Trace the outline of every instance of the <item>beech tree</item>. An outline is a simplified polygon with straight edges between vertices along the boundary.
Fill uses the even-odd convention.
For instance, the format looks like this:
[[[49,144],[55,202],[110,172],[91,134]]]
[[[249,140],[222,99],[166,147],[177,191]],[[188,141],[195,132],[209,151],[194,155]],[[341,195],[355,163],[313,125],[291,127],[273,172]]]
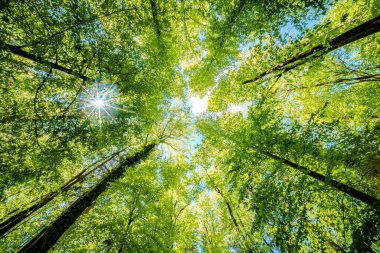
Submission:
[[[379,4],[377,0],[269,1],[226,0],[198,1],[93,1],[35,1],[3,1],[0,10],[0,252],[380,252],[380,222],[380,89],[380,42]]]

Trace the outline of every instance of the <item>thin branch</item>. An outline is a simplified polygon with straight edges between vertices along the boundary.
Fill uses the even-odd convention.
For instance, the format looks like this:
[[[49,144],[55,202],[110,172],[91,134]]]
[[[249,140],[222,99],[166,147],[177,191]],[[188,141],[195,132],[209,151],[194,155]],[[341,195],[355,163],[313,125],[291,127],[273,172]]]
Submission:
[[[352,84],[356,84],[366,82],[379,82],[380,80],[380,74],[372,74],[370,75],[363,76],[348,78],[340,78],[335,80],[324,82],[319,83],[312,86],[303,86],[286,90],[287,92],[292,91],[304,89],[313,88],[324,86],[334,85],[336,84],[343,83],[347,85]]]
[[[35,5],[34,3],[30,2],[32,6],[32,7],[36,12],[38,15],[38,16],[43,24],[44,27],[49,36],[50,36],[51,33],[49,28],[48,27],[48,26],[45,21],[42,17],[42,16],[38,9]]]
[[[43,152],[43,150],[41,146],[40,145],[38,138],[38,132],[37,119],[40,119],[40,117],[38,113],[37,107],[38,97],[39,92],[45,84],[50,75],[51,75],[52,71],[53,68],[51,67],[48,73],[44,78],[42,82],[37,89],[35,94],[34,101],[34,111],[35,115],[34,120],[34,130],[36,142],[40,150]]]
[[[111,16],[115,14],[132,10],[138,10],[143,8],[135,7],[135,8],[131,8],[115,10],[115,11],[105,14],[101,16],[93,16],[93,17],[88,19],[81,22],[76,23],[68,26],[62,30],[61,30],[49,35],[49,39],[52,39],[57,36],[73,29],[77,27],[91,23],[97,20]],[[40,44],[46,40],[40,40],[42,41],[37,41],[33,43],[30,45],[24,45],[20,46],[21,48],[30,46],[34,46]]]

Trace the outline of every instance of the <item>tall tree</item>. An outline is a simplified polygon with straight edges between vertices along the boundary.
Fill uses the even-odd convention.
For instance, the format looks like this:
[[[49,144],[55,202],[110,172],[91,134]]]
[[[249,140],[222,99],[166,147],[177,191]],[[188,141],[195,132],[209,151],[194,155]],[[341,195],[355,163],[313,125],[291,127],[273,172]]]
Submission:
[[[16,226],[25,219],[31,215],[31,214],[47,204],[57,196],[61,193],[63,193],[70,189],[74,185],[84,180],[86,176],[105,165],[123,152],[123,150],[114,153],[104,160],[98,161],[84,169],[74,177],[68,181],[57,190],[49,193],[44,196],[34,204],[27,208],[16,212],[12,211],[12,215],[5,220],[1,222],[0,227],[0,237],[3,237],[9,231]]]
[[[0,216],[3,222],[0,231],[8,231],[0,240],[0,251],[105,252],[374,252],[379,250],[378,202],[380,190],[379,65],[380,52],[378,16],[380,7],[377,0],[269,1],[222,0],[216,1],[141,1],[61,1],[34,0],[30,1],[5,1],[0,8]],[[86,167],[96,161],[103,161],[122,150],[122,154],[117,155],[101,168]],[[151,139],[158,139],[157,152],[152,153]]]
[[[376,33],[380,31],[380,16],[378,16],[332,39],[325,44],[321,44],[316,46],[288,59],[264,72],[259,74],[253,78],[244,81],[243,84],[252,83],[263,78],[264,77],[269,74],[278,71],[284,73],[302,64],[305,60],[309,60],[320,56],[347,44],[371,35]]]
[[[119,166],[106,176],[94,187],[75,201],[63,214],[50,225],[44,229],[20,250],[20,252],[47,252],[63,234],[76,220],[105,190],[108,184],[120,178],[128,167],[133,165],[143,159],[147,157],[157,144],[153,143],[143,147],[142,150],[133,155],[126,158]]]

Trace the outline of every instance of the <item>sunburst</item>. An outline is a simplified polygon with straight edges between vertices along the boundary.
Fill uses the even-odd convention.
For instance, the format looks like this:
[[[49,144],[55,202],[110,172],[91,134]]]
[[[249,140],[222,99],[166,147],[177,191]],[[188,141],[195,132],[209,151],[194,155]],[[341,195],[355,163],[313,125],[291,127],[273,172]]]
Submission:
[[[86,86],[82,86],[82,91],[80,95],[80,104],[79,110],[87,116],[90,120],[94,120],[96,122],[101,126],[105,122],[114,120],[116,114],[118,110],[121,110],[118,103],[120,100],[119,93],[116,85],[109,81],[95,81],[90,84]]]

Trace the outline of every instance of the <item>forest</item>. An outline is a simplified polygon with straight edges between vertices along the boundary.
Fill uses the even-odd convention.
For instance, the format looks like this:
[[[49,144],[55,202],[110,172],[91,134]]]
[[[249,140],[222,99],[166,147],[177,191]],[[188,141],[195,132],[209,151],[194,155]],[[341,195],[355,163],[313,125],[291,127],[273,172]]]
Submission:
[[[9,253],[69,252],[116,253],[130,252],[239,253],[321,252],[354,253],[380,252],[380,0],[209,0],[0,0],[0,252]]]

